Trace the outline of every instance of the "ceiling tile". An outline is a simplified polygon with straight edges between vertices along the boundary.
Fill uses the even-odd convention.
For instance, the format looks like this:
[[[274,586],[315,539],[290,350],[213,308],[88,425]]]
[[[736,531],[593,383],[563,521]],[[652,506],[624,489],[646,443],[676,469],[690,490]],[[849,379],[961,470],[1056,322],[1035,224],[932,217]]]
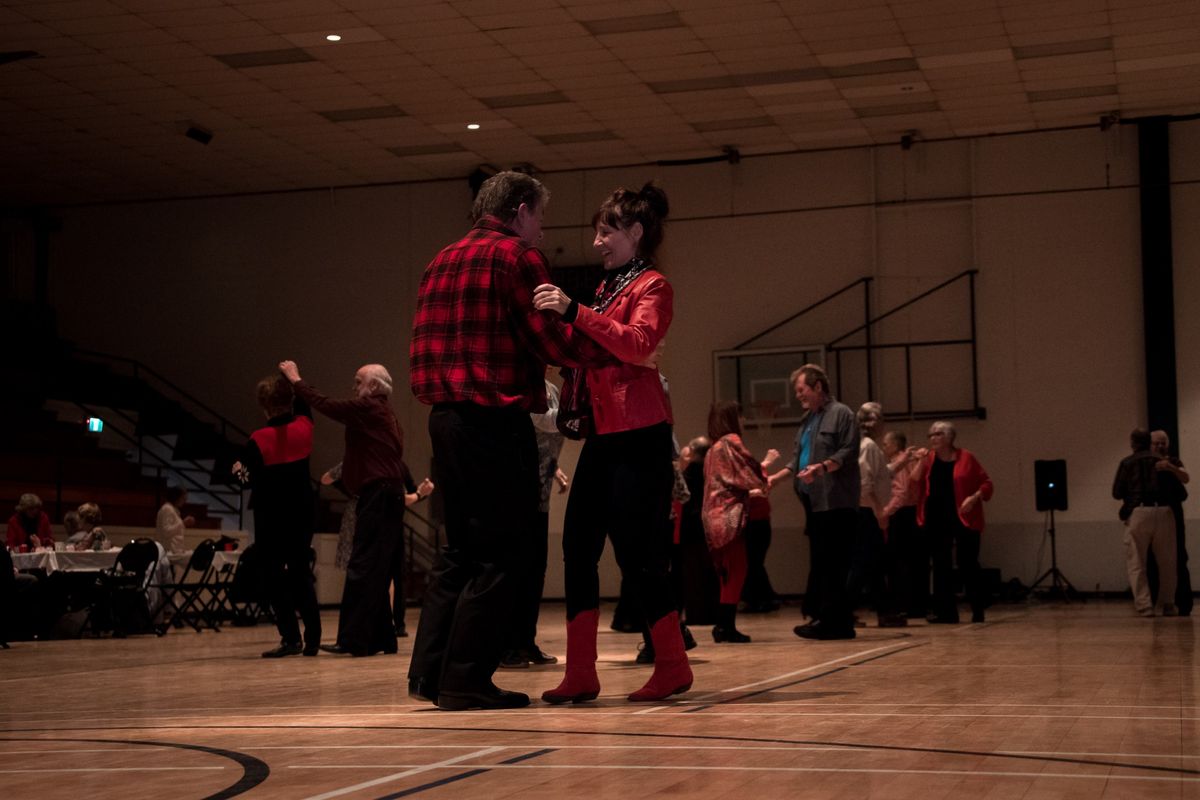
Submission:
[[[22,13],[31,19],[39,21],[45,21],[69,19],[78,19],[102,16],[119,15],[126,13],[126,9],[107,0],[70,0],[66,2],[37,2],[22,6]]]
[[[14,204],[10,163],[42,163],[54,169],[23,171],[24,197],[107,198],[161,192],[185,195],[454,176],[483,159],[567,168],[715,154],[732,142],[745,154],[896,141],[906,128],[920,128],[926,138],[1094,123],[1098,109],[1125,114],[1193,113],[1200,102],[1200,7],[1190,0],[693,0],[89,0],[9,0],[0,7],[0,42],[44,56],[0,67],[0,203]],[[177,127],[188,119],[216,131],[215,149],[187,141]],[[310,61],[262,66],[271,51],[303,52]],[[387,147],[450,147],[450,152],[394,154]],[[215,57],[254,53],[229,67]],[[464,125],[483,120],[486,130],[472,134]],[[335,44],[324,38],[334,27],[344,38]]]

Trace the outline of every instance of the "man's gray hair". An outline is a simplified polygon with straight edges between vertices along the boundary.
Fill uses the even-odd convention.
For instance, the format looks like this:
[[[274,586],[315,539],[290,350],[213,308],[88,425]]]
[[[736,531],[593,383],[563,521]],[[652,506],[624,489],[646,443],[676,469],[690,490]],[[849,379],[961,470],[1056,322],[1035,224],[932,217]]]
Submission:
[[[368,364],[362,368],[368,380],[374,383],[383,394],[390,395],[393,390],[393,381],[387,369],[379,364]]]
[[[539,180],[527,174],[514,171],[504,171],[496,174],[483,183],[474,202],[471,215],[472,221],[476,221],[485,216],[492,215],[507,223],[513,222],[520,205],[524,204],[532,210],[545,205],[549,201],[550,192]]]
[[[861,405],[856,415],[856,421],[860,424],[866,419],[872,417],[879,420],[883,420],[883,409],[880,403],[873,401],[869,401]]]

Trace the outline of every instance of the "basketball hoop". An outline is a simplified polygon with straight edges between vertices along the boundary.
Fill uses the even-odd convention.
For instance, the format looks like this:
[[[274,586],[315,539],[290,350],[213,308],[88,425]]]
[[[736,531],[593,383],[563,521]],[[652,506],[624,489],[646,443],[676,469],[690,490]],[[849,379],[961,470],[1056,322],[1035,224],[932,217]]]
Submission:
[[[747,426],[768,429],[772,426],[778,414],[781,405],[778,400],[770,399],[761,399],[750,403],[747,409],[746,420]]]

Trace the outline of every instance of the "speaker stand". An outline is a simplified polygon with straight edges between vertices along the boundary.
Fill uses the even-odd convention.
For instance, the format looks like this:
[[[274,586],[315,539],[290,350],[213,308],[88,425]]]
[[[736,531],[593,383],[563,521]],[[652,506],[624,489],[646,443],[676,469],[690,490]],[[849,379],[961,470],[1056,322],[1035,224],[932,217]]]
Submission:
[[[1069,602],[1072,596],[1079,597],[1080,595],[1057,565],[1056,538],[1054,509],[1049,509],[1048,533],[1051,546],[1051,567],[1036,580],[1029,590],[1031,594],[1044,582],[1049,581],[1045,589],[1047,595],[1065,600]]]

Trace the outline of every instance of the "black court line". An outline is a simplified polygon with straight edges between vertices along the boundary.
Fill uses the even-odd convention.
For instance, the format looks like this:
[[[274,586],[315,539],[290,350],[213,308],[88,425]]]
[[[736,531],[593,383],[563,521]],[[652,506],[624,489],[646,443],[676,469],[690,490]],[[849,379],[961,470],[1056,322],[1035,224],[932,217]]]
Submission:
[[[501,761],[501,764],[506,765],[515,764],[557,751],[556,748],[546,748],[544,749],[517,756]]]
[[[734,697],[723,699],[714,703],[703,705],[684,711],[683,713],[694,713],[724,704],[738,702],[746,699],[815,680],[844,670],[850,667],[857,666],[888,657],[895,654],[931,644],[928,642],[916,643],[857,661],[797,680],[748,693]]]
[[[608,731],[524,728],[428,726],[268,725],[242,725],[187,726],[187,730],[215,730],[228,731],[269,730],[282,731],[311,730],[321,732],[340,730],[353,731],[421,732],[438,731],[455,733],[528,734],[555,736],[618,737],[676,740],[727,741],[751,744],[776,744],[842,748],[852,750],[947,755],[1107,767],[1194,776],[1200,776],[1200,769],[1194,769],[1060,756],[994,752],[945,748],[860,743],[835,741],[754,737],[710,734],[679,734],[638,731]],[[180,726],[122,726],[95,730],[147,731],[152,730],[181,730]],[[8,733],[61,733],[62,729],[51,728],[11,729]],[[106,741],[90,740],[52,739],[39,741]],[[26,739],[10,739],[14,741],[30,741]]]
[[[488,768],[479,768],[436,780],[414,787],[380,797],[376,800],[395,800],[462,780],[473,777],[492,771]],[[500,764],[507,765],[519,763],[528,760],[550,753],[555,752],[555,748],[547,748],[517,756],[501,761]]]
[[[231,786],[207,796],[201,800],[226,800],[249,791],[265,781],[270,773],[270,768],[266,763],[250,755],[229,750],[185,743],[157,741],[78,738],[57,738],[52,741],[88,743],[109,743],[173,748],[196,751],[218,756],[232,760],[242,767],[243,773],[241,778]],[[0,737],[0,741],[36,742],[40,740]]]
[[[489,769],[476,769],[470,771],[449,776],[417,786],[377,798],[377,800],[394,800],[453,783],[489,772]]]

